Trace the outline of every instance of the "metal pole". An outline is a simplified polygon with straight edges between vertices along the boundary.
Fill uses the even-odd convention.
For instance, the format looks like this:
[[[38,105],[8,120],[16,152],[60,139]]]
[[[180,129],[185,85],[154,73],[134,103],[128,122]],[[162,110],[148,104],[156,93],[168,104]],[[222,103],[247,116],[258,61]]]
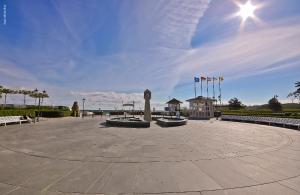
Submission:
[[[207,81],[207,99],[209,95],[208,94],[208,78]]]
[[[201,97],[202,95],[202,78],[200,78],[201,80]]]
[[[220,85],[221,82],[219,77],[219,95],[220,93],[219,97],[220,107],[221,105],[221,83]]]
[[[196,82],[194,80],[194,87],[195,99],[196,97]]]
[[[40,111],[41,98],[39,97],[38,111],[38,115],[37,120],[39,123]]]
[[[84,118],[84,107],[85,99],[82,99],[83,103],[83,107],[82,118]]]
[[[215,94],[214,81],[214,76],[213,78],[213,99],[215,99]]]

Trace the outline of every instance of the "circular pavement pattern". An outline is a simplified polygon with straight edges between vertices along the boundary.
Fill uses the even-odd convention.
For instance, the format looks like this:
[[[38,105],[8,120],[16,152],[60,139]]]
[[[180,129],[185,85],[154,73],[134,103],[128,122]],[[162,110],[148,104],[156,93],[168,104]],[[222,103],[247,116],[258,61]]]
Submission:
[[[126,128],[106,127],[102,124],[106,118],[82,118],[48,119],[36,124],[12,125],[5,127],[0,127],[0,194],[26,194],[30,195],[41,194],[57,195],[78,194],[217,194],[300,194],[300,131],[261,125],[212,120],[208,121],[189,121],[186,126],[163,128],[152,122],[150,128]]]

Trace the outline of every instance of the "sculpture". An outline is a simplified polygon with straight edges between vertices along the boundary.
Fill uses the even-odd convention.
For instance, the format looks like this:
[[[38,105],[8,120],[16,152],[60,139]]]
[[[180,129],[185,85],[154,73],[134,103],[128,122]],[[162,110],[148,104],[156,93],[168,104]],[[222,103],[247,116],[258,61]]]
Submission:
[[[150,107],[151,91],[147,89],[144,92],[145,105],[144,114],[144,120],[150,122],[151,120],[151,111]]]
[[[78,102],[76,101],[73,103],[71,116],[78,117],[81,115],[78,113],[80,113],[79,110]]]

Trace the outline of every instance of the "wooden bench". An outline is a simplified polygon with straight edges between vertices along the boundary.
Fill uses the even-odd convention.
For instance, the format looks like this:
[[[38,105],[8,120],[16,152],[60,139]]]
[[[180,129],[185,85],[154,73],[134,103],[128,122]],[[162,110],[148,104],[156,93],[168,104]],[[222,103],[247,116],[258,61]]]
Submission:
[[[28,122],[28,120],[27,119],[23,119],[23,117],[21,116],[3,116],[5,117],[0,117],[0,125],[3,124],[4,124],[5,127],[7,124],[15,123],[17,123],[21,124],[23,122]]]

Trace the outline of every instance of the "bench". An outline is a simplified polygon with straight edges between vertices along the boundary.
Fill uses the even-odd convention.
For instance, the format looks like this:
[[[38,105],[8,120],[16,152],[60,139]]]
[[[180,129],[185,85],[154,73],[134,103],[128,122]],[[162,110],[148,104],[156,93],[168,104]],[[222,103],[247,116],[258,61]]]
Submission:
[[[222,115],[221,118],[223,120],[233,121],[244,122],[250,122],[264,124],[278,126],[289,127],[293,127],[299,129],[300,129],[300,119],[284,118],[268,117],[250,116],[245,116],[227,115]]]
[[[28,122],[28,120],[27,119],[23,119],[23,117],[21,116],[3,116],[5,117],[0,117],[0,125],[3,124],[4,124],[5,127],[7,124],[15,123],[17,123],[21,124],[23,122]]]

